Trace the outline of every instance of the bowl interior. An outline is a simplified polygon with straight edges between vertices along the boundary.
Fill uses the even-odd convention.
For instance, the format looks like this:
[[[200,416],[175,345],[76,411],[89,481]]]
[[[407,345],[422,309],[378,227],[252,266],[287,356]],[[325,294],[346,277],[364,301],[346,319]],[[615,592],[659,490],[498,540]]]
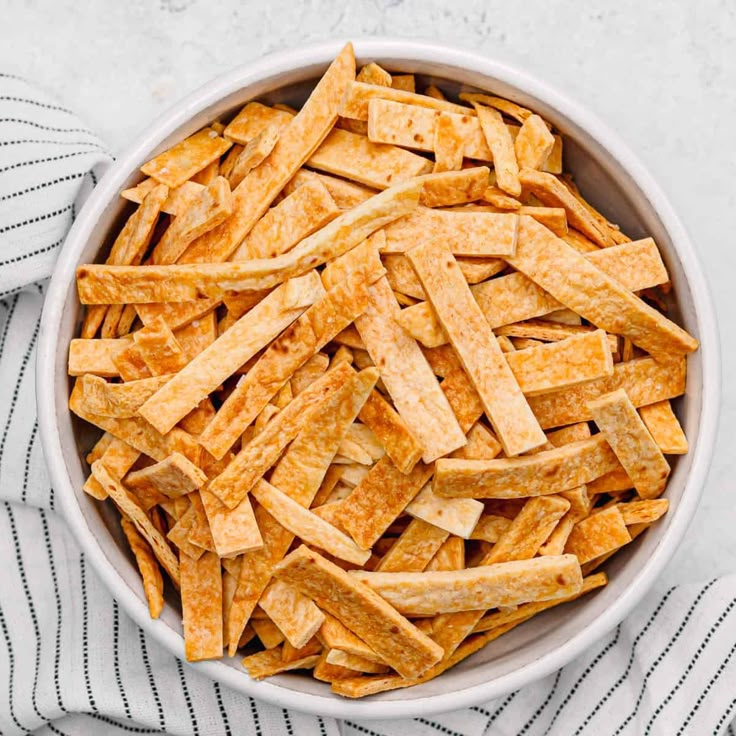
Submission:
[[[362,704],[350,703],[341,710],[325,706],[327,699],[333,699],[328,686],[307,676],[288,674],[273,678],[268,685],[251,682],[236,659],[201,666],[210,674],[254,695],[279,701],[279,688],[320,697],[300,704],[303,709],[374,717],[392,713],[390,701],[412,701],[416,713],[426,709],[426,699],[492,682],[513,684],[506,676],[521,673],[576,638],[639,581],[640,577],[678,517],[686,483],[697,450],[703,405],[702,364],[700,352],[689,357],[688,395],[674,403],[693,450],[675,463],[667,494],[673,507],[667,516],[605,566],[611,577],[609,586],[574,603],[548,611],[497,640],[438,679],[417,687],[374,696],[371,707],[380,699],[386,706],[373,714]],[[509,82],[507,75],[492,76],[449,63],[432,61],[408,61],[399,54],[383,55],[373,53],[369,57],[391,70],[417,73],[420,88],[433,82],[453,98],[462,90],[489,91],[530,107],[552,122],[565,138],[565,169],[572,172],[584,195],[632,238],[654,236],[669,269],[677,301],[669,305],[676,320],[698,338],[702,330],[686,271],[662,219],[635,181],[592,135],[541,96],[536,96]],[[80,490],[89,471],[83,457],[98,435],[71,416],[66,405],[70,385],[65,366],[68,341],[78,332],[82,312],[70,277],[58,331],[54,372],[55,411],[64,463],[80,511],[98,549],[139,599],[136,620],[146,618],[145,600],[136,569],[121,535],[117,515],[108,504],[97,503]],[[231,89],[220,98],[180,109],[178,118],[154,140],[146,140],[117,165],[117,191],[142,179],[136,168],[154,154],[215,119],[226,119],[251,99],[300,105],[327,64],[319,61],[291,71],[278,71],[252,84],[228,82]],[[91,236],[74,253],[75,263],[99,260],[131,206],[117,196],[99,210],[95,221],[89,225]],[[159,621],[147,626],[169,642],[181,632],[180,612],[171,599]]]

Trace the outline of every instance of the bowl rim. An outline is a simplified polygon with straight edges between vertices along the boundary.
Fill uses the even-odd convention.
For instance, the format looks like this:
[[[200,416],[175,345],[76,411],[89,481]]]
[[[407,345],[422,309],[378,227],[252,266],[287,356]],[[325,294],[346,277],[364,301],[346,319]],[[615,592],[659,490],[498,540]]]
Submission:
[[[403,718],[438,713],[470,706],[505,695],[547,675],[569,663],[621,621],[647,593],[679,545],[696,510],[709,469],[718,424],[720,385],[720,349],[714,308],[706,279],[686,230],[656,182],[618,135],[591,113],[549,85],[520,70],[482,54],[428,41],[381,37],[354,40],[357,58],[378,58],[448,65],[479,73],[524,91],[560,112],[597,142],[629,175],[657,213],[686,272],[701,342],[702,400],[698,441],[674,518],[655,551],[640,570],[632,585],[602,614],[565,643],[545,655],[503,676],[459,690],[406,700],[384,701],[355,701],[302,692],[264,681],[252,681],[247,675],[217,660],[188,665],[242,693],[282,707],[324,716],[371,719]],[[64,462],[55,406],[55,360],[59,347],[59,326],[80,254],[98,219],[132,169],[131,163],[197,114],[241,88],[301,67],[328,64],[345,42],[334,40],[270,54],[226,72],[177,102],[147,128],[110,167],[81,209],[62,248],[48,288],[42,316],[36,364],[36,390],[40,435],[47,466],[67,524],[108,590],[139,626],[184,662],[183,639],[162,621],[150,619],[147,608],[100,549],[84,518]]]

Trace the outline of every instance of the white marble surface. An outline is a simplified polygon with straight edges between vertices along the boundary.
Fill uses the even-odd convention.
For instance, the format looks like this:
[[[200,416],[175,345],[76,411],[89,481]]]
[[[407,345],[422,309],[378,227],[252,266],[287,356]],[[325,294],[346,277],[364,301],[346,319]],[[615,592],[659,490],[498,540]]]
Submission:
[[[736,432],[736,311],[731,304],[736,273],[736,147],[732,130],[736,119],[736,6],[732,0],[635,0],[570,2],[474,0],[301,0],[158,0],[3,0],[0,36],[0,70],[21,74],[53,91],[67,105],[74,109],[107,140],[114,151],[121,150],[148,123],[180,97],[225,70],[268,52],[308,41],[379,34],[436,39],[477,50],[521,67],[561,88],[611,124],[647,164],[677,207],[703,259],[719,311],[724,360],[724,383],[721,432],[708,487],[686,541],[659,584],[704,578],[736,570],[736,483],[736,454],[732,449]]]

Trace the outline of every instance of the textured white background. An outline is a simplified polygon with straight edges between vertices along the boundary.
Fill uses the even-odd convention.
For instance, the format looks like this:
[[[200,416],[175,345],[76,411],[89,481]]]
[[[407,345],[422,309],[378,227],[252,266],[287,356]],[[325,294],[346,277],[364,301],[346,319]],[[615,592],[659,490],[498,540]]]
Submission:
[[[736,569],[736,379],[736,242],[736,36],[736,3],[732,0],[590,0],[574,2],[487,0],[378,0],[359,2],[344,0],[124,0],[2,0],[0,27],[0,70],[21,74],[52,91],[106,139],[114,151],[121,151],[141,129],[183,95],[231,67],[302,42],[380,34],[439,40],[479,51],[521,67],[577,99],[614,127],[650,168],[679,211],[704,262],[719,310],[724,360],[724,387],[720,438],[705,497],[686,541],[659,585],[708,577]]]

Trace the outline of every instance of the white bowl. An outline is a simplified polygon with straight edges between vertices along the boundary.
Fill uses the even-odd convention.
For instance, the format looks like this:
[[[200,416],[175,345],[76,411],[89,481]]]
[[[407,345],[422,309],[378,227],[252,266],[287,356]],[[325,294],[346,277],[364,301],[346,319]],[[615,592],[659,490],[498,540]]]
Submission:
[[[653,235],[660,248],[672,278],[677,301],[675,316],[701,342],[700,350],[688,358],[688,393],[675,404],[690,441],[691,452],[677,461],[667,491],[672,507],[666,517],[607,565],[611,580],[605,589],[534,618],[443,675],[425,685],[378,695],[363,701],[344,700],[330,693],[329,686],[299,674],[286,674],[259,683],[250,679],[236,659],[193,664],[201,672],[240,692],[288,708],[337,717],[364,718],[403,718],[466,707],[506,694],[548,674],[568,663],[625,617],[650,588],[681,541],[696,508],[708,470],[716,430],[719,400],[719,349],[715,317],[704,276],[686,232],[655,182],[617,136],[596,118],[554,90],[522,72],[476,54],[431,43],[376,39],[357,42],[356,53],[362,63],[372,59],[392,70],[417,73],[454,93],[462,86],[492,92],[538,111],[564,135],[566,164],[587,197],[631,236]],[[52,482],[73,534],[113,596],[142,628],[178,657],[184,656],[179,610],[168,603],[160,620],[150,620],[138,574],[120,534],[115,512],[85,495],[81,490],[87,471],[82,452],[90,447],[92,434],[68,412],[69,380],[66,373],[67,348],[80,323],[81,312],[74,284],[76,265],[95,261],[127,207],[118,192],[140,180],[139,166],[155,154],[214,119],[233,112],[251,98],[299,103],[342,46],[336,41],[273,55],[225,74],[182,100],[148,129],[111,167],[78,215],[60,255],[46,298],[38,352],[37,395],[41,436]]]

